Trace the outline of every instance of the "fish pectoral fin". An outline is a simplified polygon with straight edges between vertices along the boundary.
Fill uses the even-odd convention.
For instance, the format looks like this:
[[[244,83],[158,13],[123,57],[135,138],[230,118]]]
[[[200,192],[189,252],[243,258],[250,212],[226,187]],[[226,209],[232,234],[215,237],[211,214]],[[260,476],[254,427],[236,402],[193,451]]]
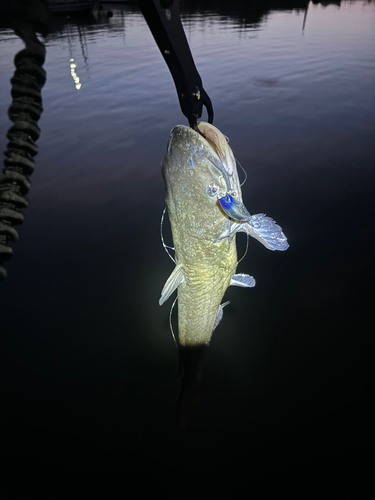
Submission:
[[[236,233],[239,232],[246,232],[246,229],[243,227],[247,224],[245,223],[239,223],[231,221],[230,233],[230,237],[233,238]],[[218,237],[214,239],[214,242],[218,242],[228,237],[228,229],[224,231],[223,231]]]
[[[243,232],[256,239],[260,242],[267,248],[274,251],[285,251],[289,246],[287,239],[280,226],[272,219],[264,214],[258,214],[251,216],[250,221],[243,223],[233,222],[231,228],[231,237],[236,233]],[[214,241],[216,242],[220,241],[228,236],[228,231],[226,230]]]
[[[226,302],[222,304],[220,304],[218,312],[214,323],[213,330],[214,331],[220,322],[223,316],[223,308],[231,302],[229,301]]]
[[[180,285],[185,281],[185,275],[181,266],[177,264],[175,268],[167,280],[165,284],[161,293],[161,296],[159,300],[159,305],[162,305],[171,295],[178,287]]]
[[[249,287],[254,287],[256,283],[254,278],[251,276],[247,274],[235,274],[232,278],[230,282],[230,286]]]
[[[251,217],[251,221],[245,224],[243,230],[248,234],[256,239],[260,242],[267,248],[271,250],[285,251],[289,246],[287,239],[280,226],[272,219],[264,214],[256,214]]]

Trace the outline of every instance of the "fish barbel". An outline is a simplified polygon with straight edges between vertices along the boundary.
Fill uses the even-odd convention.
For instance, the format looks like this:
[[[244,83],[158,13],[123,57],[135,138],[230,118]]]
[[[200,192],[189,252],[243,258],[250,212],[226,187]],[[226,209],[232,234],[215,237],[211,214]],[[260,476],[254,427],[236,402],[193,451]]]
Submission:
[[[180,346],[190,346],[207,345],[210,341],[213,331],[221,319],[224,305],[221,301],[228,286],[254,287],[255,279],[247,274],[236,274],[237,261],[236,240],[236,233],[242,231],[257,239],[271,250],[286,250],[288,246],[287,240],[280,227],[271,219],[263,214],[251,215],[242,202],[242,194],[234,156],[226,138],[217,128],[207,123],[199,122],[198,127],[201,134],[188,127],[179,125],[171,131],[167,147],[167,151],[162,163],[162,171],[166,189],[166,203],[172,231],[176,266],[166,283],[162,291],[159,304],[163,304],[177,288],[178,290],[178,341]]]

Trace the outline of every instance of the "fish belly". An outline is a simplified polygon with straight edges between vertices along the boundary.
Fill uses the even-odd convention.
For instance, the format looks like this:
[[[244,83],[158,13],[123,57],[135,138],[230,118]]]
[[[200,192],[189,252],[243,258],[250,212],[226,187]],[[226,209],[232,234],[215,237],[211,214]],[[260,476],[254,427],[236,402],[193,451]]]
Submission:
[[[180,346],[193,346],[206,344],[210,342],[216,317],[224,294],[236,269],[237,259],[236,250],[234,242],[229,246],[227,241],[219,243],[216,249],[223,251],[208,252],[212,258],[205,266],[196,262],[189,265],[183,265],[186,280],[178,289],[178,337]]]

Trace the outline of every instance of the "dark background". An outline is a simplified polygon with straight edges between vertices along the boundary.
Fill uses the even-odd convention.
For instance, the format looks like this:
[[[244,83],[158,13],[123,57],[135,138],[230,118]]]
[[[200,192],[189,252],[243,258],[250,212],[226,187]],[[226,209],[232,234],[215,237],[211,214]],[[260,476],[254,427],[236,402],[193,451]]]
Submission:
[[[183,414],[184,430],[177,416],[176,401],[179,389],[176,349],[169,331],[168,307],[158,308],[159,293],[172,268],[159,240],[160,215],[163,209],[164,188],[159,168],[171,127],[183,122],[171,78],[134,4],[107,6],[84,17],[54,18],[42,40],[47,46],[47,82],[43,90],[44,111],[39,124],[42,130],[25,223],[18,228],[22,239],[14,245],[14,258],[5,264],[10,277],[1,284],[1,340],[2,486],[5,498],[75,498],[97,494],[111,498],[149,491],[156,495],[240,494],[274,489],[303,498],[315,489],[331,497],[347,491],[365,499],[371,482],[370,451],[373,444],[372,417],[372,271],[374,204],[374,62],[370,24],[375,22],[374,2],[308,4],[304,35],[301,31],[307,2],[187,2],[182,5],[183,20],[196,62],[216,112],[215,125],[230,137],[232,149],[250,176],[243,188],[244,200],[251,213],[264,212],[275,218],[289,238],[290,247],[286,253],[271,253],[253,240],[239,270],[254,275],[258,283],[253,290],[229,289],[225,298],[232,301],[214,335],[203,365],[203,384]],[[1,34],[1,145],[5,150],[13,56],[23,45],[10,35],[10,22],[3,24]],[[67,63],[73,53],[84,90],[74,94]],[[227,33],[238,33],[242,45],[248,36],[248,51]],[[239,254],[244,250],[244,237],[239,236]],[[294,31],[293,16],[298,16],[299,32]]]

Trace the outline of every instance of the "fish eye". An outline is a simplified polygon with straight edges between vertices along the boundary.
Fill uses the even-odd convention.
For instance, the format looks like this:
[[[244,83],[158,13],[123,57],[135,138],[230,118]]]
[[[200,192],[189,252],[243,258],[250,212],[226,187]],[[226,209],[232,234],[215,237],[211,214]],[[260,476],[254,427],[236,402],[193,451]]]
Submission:
[[[213,197],[217,195],[219,187],[216,184],[212,183],[207,187],[206,192],[209,195],[207,196]]]

